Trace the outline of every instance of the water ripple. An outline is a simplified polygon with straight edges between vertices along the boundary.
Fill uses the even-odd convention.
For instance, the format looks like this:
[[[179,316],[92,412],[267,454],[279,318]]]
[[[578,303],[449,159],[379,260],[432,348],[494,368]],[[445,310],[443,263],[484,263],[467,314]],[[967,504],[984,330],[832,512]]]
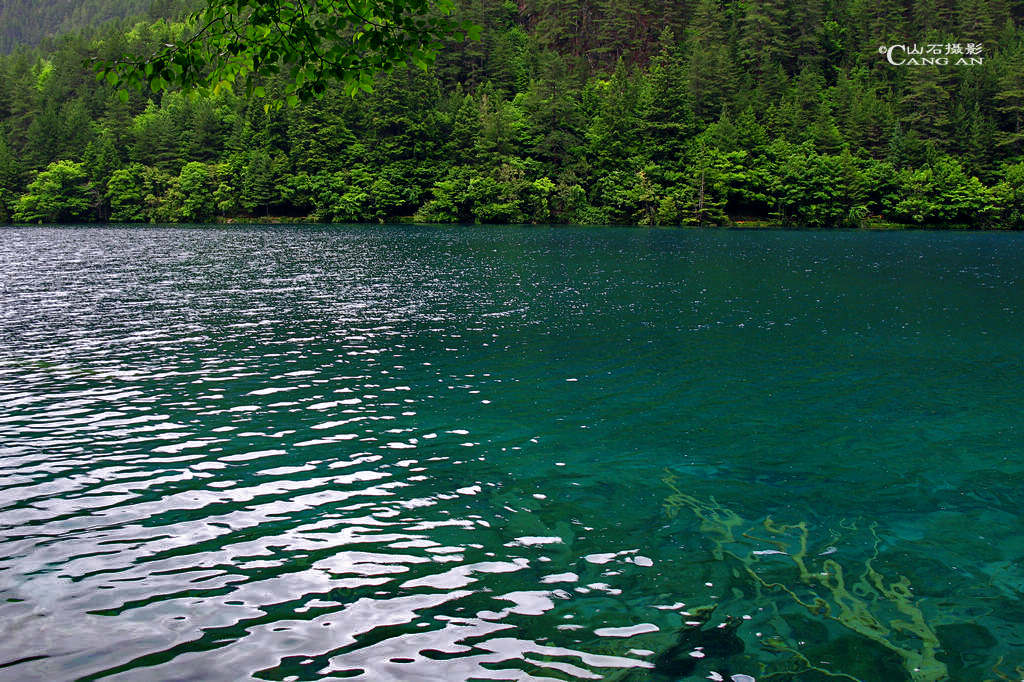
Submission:
[[[785,613],[752,601],[713,560],[697,525],[682,528],[665,519],[660,473],[669,465],[754,518],[790,511],[825,522],[873,512],[891,541],[916,534],[940,574],[956,563],[1005,587],[1022,575],[1011,560],[1019,495],[985,474],[1024,443],[1011,414],[1022,398],[999,379],[1020,370],[1018,308],[1003,301],[982,320],[973,308],[1017,283],[1019,261],[993,263],[961,244],[937,254],[961,265],[949,274],[977,300],[946,298],[946,323],[936,323],[932,296],[877,313],[873,296],[910,261],[851,258],[840,248],[826,265],[783,234],[760,246],[668,233],[401,229],[71,229],[4,230],[0,244],[0,672],[22,680],[74,679],[579,679],[764,672],[756,630],[779,626]],[[693,605],[726,602],[717,626],[762,607],[743,636],[746,653],[710,646],[681,650]],[[920,344],[921,365],[894,366],[866,337],[901,340],[918,331],[940,344],[971,337],[971,354],[946,353],[947,373],[935,372]],[[972,493],[942,503],[969,523],[981,521],[1003,551],[985,550],[982,560],[948,554],[953,537],[966,554],[979,543],[933,517],[935,490],[968,490]],[[906,458],[871,467],[885,450],[919,446],[963,463],[940,476]],[[955,377],[967,371],[992,403],[958,415]],[[1015,601],[1004,606],[1007,621],[985,621],[1009,652],[1023,646]],[[851,494],[818,503],[833,488],[820,468],[842,478]],[[820,274],[839,269],[853,294],[830,289]],[[883,384],[895,370],[916,384],[914,394]],[[794,341],[803,338],[827,357],[808,360]],[[758,267],[773,268],[774,288],[753,277]],[[904,422],[887,426],[896,400]],[[832,342],[806,333],[826,327]]]

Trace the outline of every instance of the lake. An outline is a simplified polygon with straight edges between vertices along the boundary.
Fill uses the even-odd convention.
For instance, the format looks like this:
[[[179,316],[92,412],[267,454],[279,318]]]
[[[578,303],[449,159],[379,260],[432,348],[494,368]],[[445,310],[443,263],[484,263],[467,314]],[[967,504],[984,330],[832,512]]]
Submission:
[[[991,233],[370,226],[274,227],[3,228],[0,239],[0,677],[21,680],[313,680],[609,679],[614,680],[1021,680],[1024,663],[1024,365],[1024,234]]]

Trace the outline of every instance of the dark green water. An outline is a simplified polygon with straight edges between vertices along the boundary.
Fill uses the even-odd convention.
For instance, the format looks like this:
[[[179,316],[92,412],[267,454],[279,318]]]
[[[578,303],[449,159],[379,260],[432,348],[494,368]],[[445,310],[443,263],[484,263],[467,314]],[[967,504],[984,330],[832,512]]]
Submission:
[[[0,238],[0,678],[16,680],[467,679],[1019,680],[1024,659],[1024,428],[1024,234],[745,232],[542,228],[284,227],[213,229],[3,229]]]

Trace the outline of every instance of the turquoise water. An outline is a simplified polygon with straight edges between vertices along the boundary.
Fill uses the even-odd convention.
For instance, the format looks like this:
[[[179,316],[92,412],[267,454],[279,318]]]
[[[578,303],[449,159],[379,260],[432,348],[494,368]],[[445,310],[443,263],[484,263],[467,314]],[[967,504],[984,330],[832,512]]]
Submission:
[[[1024,663],[1023,370],[1024,234],[918,232],[684,231],[636,229],[356,227],[3,229],[0,243],[0,679],[238,680],[685,679],[857,680],[1020,679]]]

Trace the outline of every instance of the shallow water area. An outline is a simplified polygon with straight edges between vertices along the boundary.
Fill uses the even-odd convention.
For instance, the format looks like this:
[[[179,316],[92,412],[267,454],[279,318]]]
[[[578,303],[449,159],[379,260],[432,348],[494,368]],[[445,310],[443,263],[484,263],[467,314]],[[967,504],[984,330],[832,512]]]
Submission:
[[[662,230],[631,228],[349,226],[1,228],[0,236],[0,678],[18,679],[713,680],[1020,680],[1024,669],[1023,460],[1024,235],[993,233]]]

